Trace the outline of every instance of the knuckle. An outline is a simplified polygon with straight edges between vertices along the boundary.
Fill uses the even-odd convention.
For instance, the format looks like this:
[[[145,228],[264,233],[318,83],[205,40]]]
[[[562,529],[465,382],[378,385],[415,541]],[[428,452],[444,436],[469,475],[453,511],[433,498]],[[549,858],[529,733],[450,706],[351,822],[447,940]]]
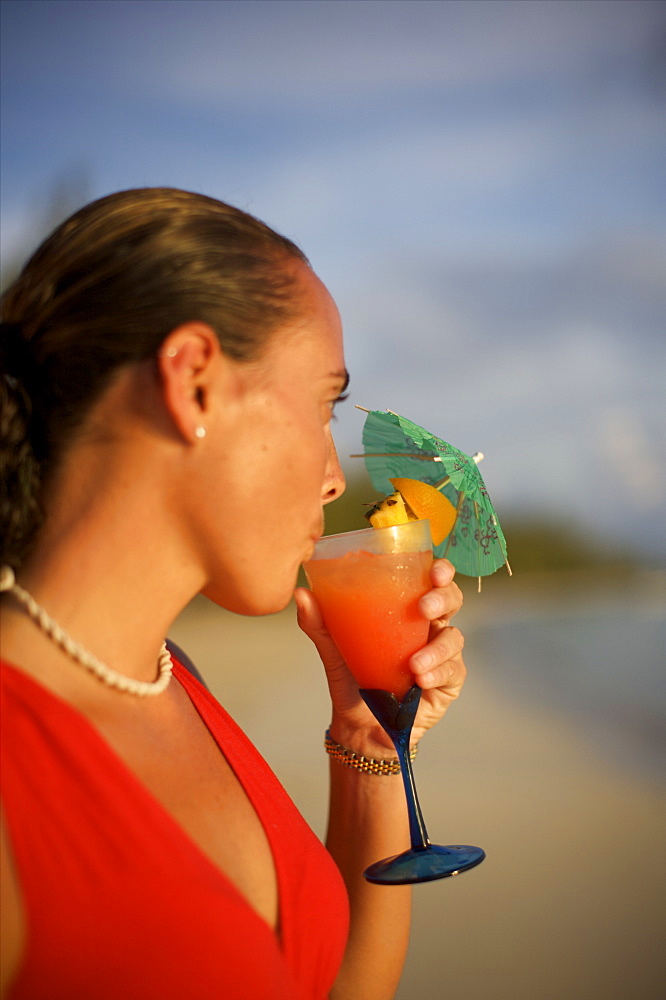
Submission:
[[[463,597],[463,593],[454,581],[452,584],[452,597],[456,612],[462,607],[464,598]]]
[[[463,650],[465,643],[465,639],[463,633],[455,626],[449,626],[447,630],[447,638],[451,648],[458,652]]]

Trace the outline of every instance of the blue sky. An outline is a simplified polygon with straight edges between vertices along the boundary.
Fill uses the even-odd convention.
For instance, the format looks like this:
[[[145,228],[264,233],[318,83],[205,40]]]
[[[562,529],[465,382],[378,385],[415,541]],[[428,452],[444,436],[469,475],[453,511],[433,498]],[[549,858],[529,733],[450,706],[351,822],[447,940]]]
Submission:
[[[39,2],[2,0],[2,260],[30,247],[56,183],[73,176],[85,179],[86,200],[121,188],[165,184],[202,191],[247,209],[298,241],[336,298],[345,323],[352,392],[337,427],[341,453],[357,450],[363,421],[350,402],[402,412],[467,451],[485,451],[484,475],[498,510],[563,514],[591,533],[666,551],[666,418],[664,88],[666,81],[666,4],[649,0],[534,1],[290,0]]]

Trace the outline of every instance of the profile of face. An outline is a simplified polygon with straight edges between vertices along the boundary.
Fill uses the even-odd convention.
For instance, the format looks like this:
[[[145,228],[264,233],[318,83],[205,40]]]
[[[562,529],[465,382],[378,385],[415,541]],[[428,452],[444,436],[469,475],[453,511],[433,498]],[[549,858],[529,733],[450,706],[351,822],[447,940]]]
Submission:
[[[293,593],[299,565],[308,558],[323,529],[323,507],[344,492],[345,483],[331,434],[333,406],[347,384],[340,317],[330,294],[311,270],[298,262],[299,317],[277,330],[256,362],[223,362],[233,367],[233,392],[226,379],[218,400],[214,400],[201,454],[206,456],[206,482],[200,510],[207,582],[202,592],[224,608],[247,615],[269,614],[285,607]]]

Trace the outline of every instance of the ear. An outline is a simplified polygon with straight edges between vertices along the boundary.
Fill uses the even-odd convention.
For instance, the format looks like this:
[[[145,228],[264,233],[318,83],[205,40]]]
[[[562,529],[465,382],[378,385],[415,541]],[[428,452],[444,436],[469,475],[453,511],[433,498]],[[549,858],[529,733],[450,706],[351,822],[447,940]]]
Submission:
[[[193,444],[205,434],[207,415],[209,411],[213,375],[215,364],[221,353],[216,335],[208,325],[198,322],[188,322],[175,329],[164,340],[157,356],[158,369],[162,384],[164,402],[167,410],[181,436],[188,442]]]

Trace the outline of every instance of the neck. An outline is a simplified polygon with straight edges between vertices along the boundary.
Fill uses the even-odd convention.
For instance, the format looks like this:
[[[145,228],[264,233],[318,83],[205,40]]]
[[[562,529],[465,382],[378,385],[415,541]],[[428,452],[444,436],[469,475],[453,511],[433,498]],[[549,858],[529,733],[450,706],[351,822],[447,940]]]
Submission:
[[[68,485],[52,490],[47,519],[31,557],[18,575],[19,582],[74,639],[112,668],[140,680],[154,681],[160,647],[174,619],[204,583],[200,569],[193,565],[171,516],[166,475],[159,474],[159,467],[137,454],[133,462],[125,449],[115,457],[113,449],[107,450],[103,463],[91,448],[88,463],[80,453],[70,465],[77,471],[69,476],[65,467],[59,481]],[[26,621],[19,628],[31,642],[35,625]]]

